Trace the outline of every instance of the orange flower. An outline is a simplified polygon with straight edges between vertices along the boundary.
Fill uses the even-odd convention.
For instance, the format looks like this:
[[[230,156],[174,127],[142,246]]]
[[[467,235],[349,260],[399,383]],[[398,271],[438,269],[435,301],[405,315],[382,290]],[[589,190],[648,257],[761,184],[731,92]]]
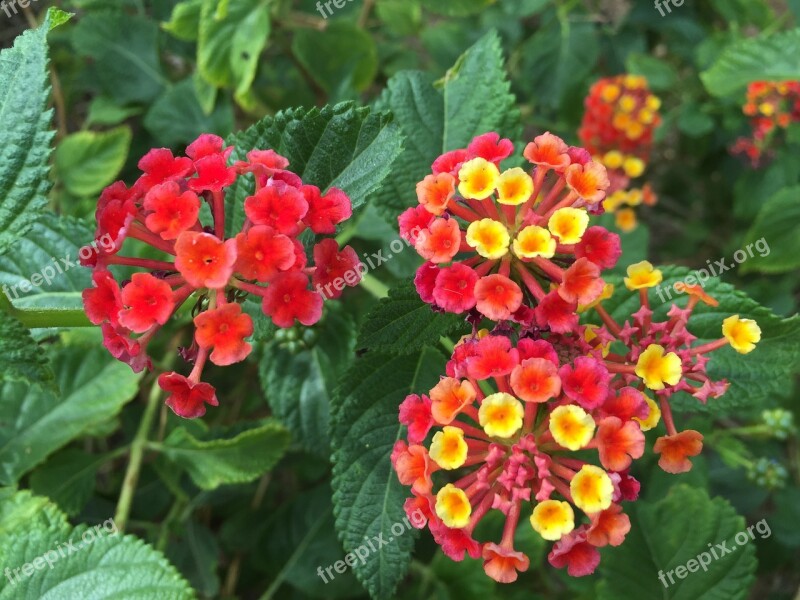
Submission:
[[[427,228],[420,231],[415,244],[415,248],[422,257],[436,264],[448,262],[458,253],[461,241],[461,234],[459,226],[455,219],[447,219],[437,218]]]
[[[568,152],[568,147],[562,139],[548,132],[536,137],[533,142],[529,143],[526,147],[523,154],[531,163],[558,170],[562,170],[569,166],[571,161]]]
[[[520,398],[528,402],[542,403],[559,395],[561,390],[561,381],[558,375],[556,366],[549,360],[542,358],[530,358],[515,367],[511,374],[510,383],[515,394]]]
[[[429,494],[432,489],[432,482],[431,475],[436,469],[430,458],[427,450],[422,445],[407,445],[404,441],[400,440],[395,443],[391,457],[391,461],[398,475],[398,478],[403,485],[412,486],[412,490],[415,494],[424,495]]]
[[[449,377],[445,377],[430,390],[430,397],[432,401],[431,412],[434,419],[438,424],[445,425],[451,423],[463,408],[473,402],[476,397],[476,391],[469,381],[462,381]]]
[[[484,569],[487,575],[496,581],[503,583],[511,583],[517,580],[517,573],[526,571],[529,567],[530,562],[527,556],[521,552],[510,549],[494,543],[488,543],[483,546]]]
[[[197,288],[206,288],[219,289],[226,286],[233,272],[233,267],[236,260],[236,239],[230,239],[224,242],[212,234],[192,231],[185,231],[179,236],[175,245],[176,254],[175,265],[177,269],[190,285]]]
[[[558,289],[558,293],[565,301],[585,305],[592,303],[603,293],[605,282],[600,277],[600,267],[585,258],[580,258],[564,272],[562,285]]]
[[[659,437],[654,446],[654,452],[661,455],[658,465],[665,471],[674,474],[687,472],[691,470],[692,464],[688,457],[699,455],[702,450],[703,435],[694,430],[686,430],[675,434]]]
[[[618,417],[605,417],[599,422],[596,440],[601,464],[607,469],[613,471],[621,471],[629,467],[633,459],[639,459],[644,453],[645,439],[640,427],[635,421],[622,422]]]
[[[587,532],[587,541],[592,545],[596,547],[602,547],[607,545],[618,546],[624,542],[625,537],[632,527],[628,516],[622,512],[622,507],[618,504],[612,504],[609,508],[601,512],[591,515],[591,524]]]
[[[432,174],[427,176],[420,182],[416,186],[417,195],[419,203],[429,212],[437,216],[441,216],[447,208],[449,202],[455,194],[456,184],[456,179],[451,173],[446,173]]]
[[[521,306],[523,297],[520,287],[512,280],[502,274],[493,274],[480,279],[474,289],[478,310],[487,317],[496,321],[507,319]]]
[[[589,203],[597,203],[601,201],[605,198],[607,190],[610,184],[606,169],[602,164],[591,161],[584,165],[576,164],[570,165],[566,171],[566,178],[568,186],[582,199]]]

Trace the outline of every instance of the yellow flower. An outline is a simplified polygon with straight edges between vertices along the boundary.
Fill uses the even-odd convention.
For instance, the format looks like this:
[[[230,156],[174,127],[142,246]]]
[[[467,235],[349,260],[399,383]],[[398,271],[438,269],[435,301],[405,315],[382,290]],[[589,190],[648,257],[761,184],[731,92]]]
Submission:
[[[554,256],[557,244],[548,230],[538,226],[526,226],[518,235],[513,244],[513,248],[514,254],[520,258],[534,258],[538,257],[551,258]]]
[[[523,169],[518,167],[507,170],[500,175],[497,185],[498,197],[497,201],[501,204],[516,206],[523,203],[529,199],[533,192],[533,179]]]
[[[576,208],[566,207],[555,211],[548,221],[548,228],[552,234],[559,238],[559,241],[564,244],[576,244],[580,241],[589,223],[589,218],[588,214],[585,210]]]
[[[636,212],[630,208],[623,208],[616,211],[615,216],[615,221],[616,225],[622,232],[626,233],[631,231],[636,228],[637,222]]]
[[[607,103],[611,103],[617,100],[621,92],[620,87],[614,84],[610,84],[604,86],[601,92],[601,96],[603,100]]]
[[[639,111],[638,116],[638,121],[646,125],[649,125],[653,123],[655,119],[655,112],[647,108],[644,108]]]
[[[651,95],[646,98],[645,105],[650,111],[658,111],[660,108],[662,103],[660,99],[656,95]]]
[[[508,231],[502,223],[491,219],[486,218],[471,223],[467,229],[466,240],[469,245],[474,248],[482,256],[489,259],[497,259],[503,257],[508,253],[508,249],[510,242],[510,236]]]
[[[628,95],[624,95],[620,100],[619,105],[621,110],[625,113],[631,113],[636,107],[636,99],[632,96]]]
[[[574,529],[574,513],[572,508],[569,503],[563,501],[551,500],[546,500],[536,505],[530,518],[530,522],[534,530],[541,535],[542,538],[549,541],[555,541],[559,540]]]
[[[645,395],[645,398],[649,408],[649,413],[646,419],[640,419],[636,417],[633,418],[634,421],[638,422],[642,431],[647,431],[656,427],[660,421],[661,415],[660,409],[656,401]]]
[[[522,403],[508,393],[499,392],[488,396],[483,401],[479,410],[479,423],[489,437],[511,438],[522,426],[524,411]]]
[[[618,190],[606,198],[603,202],[604,209],[608,212],[614,212],[618,208],[627,202],[628,194],[625,190]]]
[[[500,176],[498,168],[492,163],[482,158],[475,158],[463,164],[458,174],[460,182],[458,188],[461,195],[467,199],[483,199],[488,197],[495,191],[496,185]]]
[[[626,88],[636,90],[644,88],[647,84],[647,80],[644,76],[640,75],[626,75],[623,81]]]
[[[625,157],[621,152],[614,150],[608,152],[604,155],[602,159],[602,163],[609,169],[617,169],[621,168],[624,163]]]
[[[456,469],[462,466],[466,460],[468,451],[468,446],[464,439],[464,435],[463,430],[457,427],[449,426],[445,426],[442,430],[436,433],[433,437],[429,453],[430,457],[442,468],[448,470]]]
[[[748,319],[741,319],[738,315],[734,315],[727,318],[723,321],[722,332],[724,336],[735,350],[742,354],[746,354],[755,349],[756,345],[761,340],[761,332],[760,328],[754,320]]]
[[[652,390],[663,390],[666,384],[675,385],[679,382],[682,375],[682,361],[674,352],[665,353],[664,347],[657,344],[650,344],[639,357],[635,370],[636,375],[642,379],[647,387]]]
[[[611,505],[614,487],[609,475],[601,468],[587,464],[574,476],[570,483],[570,491],[574,504],[588,514],[595,513],[605,510]]]
[[[631,178],[638,178],[643,174],[647,164],[642,160],[636,157],[629,157],[624,161],[623,168],[627,176]]]
[[[640,138],[645,132],[645,128],[643,124],[639,122],[635,121],[630,121],[624,129],[627,137],[632,140],[636,140]]]
[[[644,261],[630,265],[627,269],[627,273],[628,277],[624,278],[624,282],[627,288],[632,291],[639,289],[655,287],[661,283],[663,279],[661,271],[654,268],[652,264],[648,261]]]
[[[446,484],[436,495],[435,511],[437,515],[444,523],[447,527],[454,528],[462,528],[469,524],[469,520],[471,515],[471,506],[468,498],[465,492],[452,484]]]
[[[555,440],[559,445],[572,451],[576,451],[585,447],[592,439],[595,429],[595,423],[592,417],[578,405],[564,405],[555,408],[550,415],[549,429]]]

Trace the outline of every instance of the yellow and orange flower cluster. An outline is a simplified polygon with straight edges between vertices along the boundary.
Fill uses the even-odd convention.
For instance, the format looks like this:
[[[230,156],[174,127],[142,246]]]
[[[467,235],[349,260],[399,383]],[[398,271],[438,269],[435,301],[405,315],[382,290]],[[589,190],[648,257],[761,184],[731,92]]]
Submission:
[[[771,150],[775,138],[782,130],[786,130],[791,124],[800,121],[800,81],[780,82],[761,81],[751,83],[747,92],[747,99],[743,109],[744,114],[751,118],[752,138],[739,138],[732,148],[732,153],[745,155],[755,168]]]

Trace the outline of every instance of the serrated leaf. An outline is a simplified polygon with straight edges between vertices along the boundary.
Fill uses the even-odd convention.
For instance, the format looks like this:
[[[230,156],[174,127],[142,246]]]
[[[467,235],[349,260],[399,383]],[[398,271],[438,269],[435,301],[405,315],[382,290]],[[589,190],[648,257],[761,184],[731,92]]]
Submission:
[[[797,234],[797,224],[800,220],[800,186],[782,189],[764,205],[746,235],[744,246],[758,243],[760,252],[756,253],[740,266],[742,273],[752,272],[771,273],[784,273],[800,267],[800,238]]]
[[[243,430],[232,436],[224,436],[205,439],[198,439],[184,427],[178,427],[171,432],[160,448],[164,455],[172,462],[186,470],[196,485],[203,489],[212,490],[224,484],[244,483],[255,480],[273,467],[281,458],[289,443],[290,437],[288,431],[276,421],[266,421]]]
[[[94,492],[97,470],[108,458],[104,455],[92,455],[76,448],[68,448],[55,454],[32,472],[29,481],[31,489],[38,495],[45,496],[58,505],[60,509],[70,516],[74,516],[80,513]]]
[[[84,434],[89,429],[117,415],[124,404],[136,394],[140,375],[133,373],[128,366],[115,360],[100,346],[83,347],[77,345],[60,347],[51,353],[51,362],[60,391],[60,395],[23,382],[9,382],[0,386],[0,484],[12,485],[25,473],[40,463],[51,453]]]
[[[92,72],[105,94],[113,98],[120,104],[152,102],[167,84],[158,56],[158,24],[146,18],[115,11],[103,12],[90,12],[82,17],[72,32],[72,43],[77,53],[81,56],[92,60]]]
[[[70,194],[83,197],[94,195],[115,180],[124,165],[127,158],[133,134],[128,126],[123,126],[104,132],[82,131],[70,135],[61,140],[56,149],[54,159],[58,177]]]
[[[404,284],[391,290],[387,298],[382,299],[370,312],[360,330],[357,347],[372,351],[402,354],[417,352],[426,345],[436,345],[441,337],[452,333],[464,325],[464,318],[457,315],[437,313],[421,300],[413,284]]]
[[[188,600],[195,597],[187,583],[161,553],[133,536],[122,536],[111,519],[96,528],[83,525],[72,528],[53,504],[23,492],[0,496],[0,512],[6,512],[6,505],[12,506],[12,512],[21,506],[41,505],[41,512],[55,516],[45,522],[41,519],[29,519],[10,529],[0,528],[0,561],[10,569],[9,585],[4,585],[0,593],[0,600],[16,600],[20,598],[80,598],[88,600],[99,600],[107,598]],[[28,563],[34,568],[29,575],[21,569]],[[56,548],[61,548],[64,557],[58,552]]]
[[[314,185],[323,190],[333,186],[343,189],[348,194],[355,209],[361,206],[369,194],[375,191],[393,167],[393,163],[400,153],[402,137],[399,129],[389,114],[358,107],[351,101],[318,109],[290,109],[263,119],[246,130],[231,137],[228,141],[237,147],[231,160],[244,160],[251,149],[272,149],[290,160],[289,169],[302,177],[304,183]],[[230,234],[240,229],[244,219],[243,204],[246,197],[253,193],[254,183],[240,177],[226,196],[227,229]]]
[[[381,535],[388,542],[369,554],[364,565],[357,563],[352,569],[374,599],[390,598],[399,582],[404,576],[409,563],[414,542],[414,532],[406,530],[399,536],[392,532],[392,525],[401,524],[406,516],[402,506],[409,491],[400,484],[390,464],[390,455],[394,444],[400,437],[403,428],[398,421],[398,406],[408,393],[425,391],[434,385],[444,371],[445,357],[431,347],[413,355],[394,357],[372,352],[356,362],[343,377],[341,387],[337,390],[336,405],[332,420],[331,437],[334,467],[333,472],[334,506],[337,531],[347,553],[364,544],[365,536],[372,539]]]
[[[629,511],[632,527],[623,545],[605,550],[599,569],[604,577],[597,594],[599,600],[639,600],[645,598],[660,598],[672,600],[735,600],[747,598],[756,567],[755,548],[756,543],[747,536],[745,519],[737,514],[727,501],[720,498],[710,499],[705,491],[682,485],[673,487],[668,496],[655,503],[636,502]],[[683,580],[674,575],[672,584],[665,573],[687,564],[691,560],[695,560],[693,573],[685,572]],[[724,542],[733,551],[714,560],[709,547],[718,544]],[[707,571],[700,569],[696,559],[702,553],[707,553]],[[742,545],[735,541],[735,536],[744,530],[749,543]],[[667,586],[658,577],[663,573]]]
[[[53,388],[53,382],[54,376],[47,358],[41,349],[31,336],[29,330],[20,323],[16,318],[0,309],[0,377],[5,381],[27,381],[33,384],[41,384],[47,388]]]
[[[709,70],[699,74],[706,88],[712,95],[720,97],[729,95],[741,90],[753,81],[787,81],[800,79],[800,64],[796,59],[800,51],[800,28],[764,36],[743,39],[730,45],[722,54]]]
[[[354,24],[344,21],[335,21],[322,32],[311,29],[299,29],[294,36],[292,43],[292,52],[310,75],[328,94],[350,89],[360,92],[365,90],[375,77],[378,67],[377,49],[372,36]]]
[[[791,389],[785,384],[800,367],[800,354],[797,349],[796,339],[800,332],[800,315],[783,319],[760,305],[732,286],[710,277],[705,286],[705,291],[720,302],[718,307],[709,307],[702,303],[696,307],[688,328],[698,339],[695,345],[722,338],[722,320],[734,314],[757,321],[762,331],[762,340],[751,354],[742,355],[727,347],[713,352],[708,367],[709,376],[715,379],[726,379],[731,383],[727,393],[720,398],[711,400],[705,405],[683,393],[677,394],[672,401],[673,405],[681,410],[710,411],[716,414],[733,414],[742,408],[773,404],[776,398],[785,396]],[[670,297],[683,307],[687,304],[686,295],[675,292],[672,286],[677,282],[686,280],[692,271],[684,267],[662,267],[664,282],[649,294],[655,321],[668,320],[666,314],[672,304]],[[628,291],[618,277],[611,276],[606,279],[615,285],[615,292],[611,299],[602,304],[619,323],[631,319],[631,314],[640,307],[638,292]]]
[[[519,113],[506,76],[499,37],[495,32],[489,32],[463,55],[437,88],[434,77],[422,71],[403,71],[391,78],[376,107],[383,110],[391,110],[407,141],[403,151],[398,159],[392,175],[375,195],[373,201],[384,216],[393,223],[402,211],[416,204],[415,184],[429,173],[431,164],[443,152],[466,147],[475,136],[492,130],[516,140],[520,132]]]
[[[14,242],[25,234],[38,219],[47,203],[47,193],[50,189],[48,160],[53,133],[50,129],[52,110],[47,109],[50,88],[47,69],[48,51],[46,36],[52,25],[50,13],[40,28],[26,31],[16,39],[12,48],[0,51],[0,115],[3,125],[0,131],[0,255],[5,254]]]
[[[303,330],[315,334],[316,340],[311,348],[298,353],[292,352],[276,339],[267,345],[260,361],[259,370],[264,394],[274,414],[292,433],[293,441],[298,442],[307,452],[328,458],[330,454],[329,426],[330,418],[330,405],[334,387],[341,373],[346,371],[352,361],[355,337],[355,323],[338,305],[331,305],[320,326]]]

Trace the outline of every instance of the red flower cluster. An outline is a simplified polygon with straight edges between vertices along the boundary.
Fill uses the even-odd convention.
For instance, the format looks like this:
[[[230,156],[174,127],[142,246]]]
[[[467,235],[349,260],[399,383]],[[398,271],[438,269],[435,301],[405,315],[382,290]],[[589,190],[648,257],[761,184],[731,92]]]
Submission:
[[[800,82],[754,82],[748,87],[746,103],[743,108],[744,114],[751,117],[752,137],[738,139],[731,149],[733,153],[747,156],[754,168],[760,165],[772,146],[774,138],[781,130],[785,130],[793,123],[800,121]]]
[[[340,251],[335,240],[326,238],[313,246],[313,267],[298,236],[309,228],[314,234],[334,234],[337,225],[351,216],[350,198],[334,187],[324,194],[287,169],[288,160],[271,150],[249,152],[246,160],[229,164],[233,147],[225,147],[222,139],[207,133],[188,146],[185,156],[174,156],[169,149],[151,149],[138,164],[143,173],[131,188],[118,181],[104,190],[96,206],[97,236],[114,241],[100,248],[81,264],[93,268],[93,287],[82,294],[88,319],[102,327],[105,348],[116,358],[129,364],[136,372],[153,367],[145,349],[167,320],[194,294],[198,294],[193,311],[195,331],[192,347],[183,354],[195,365],[188,377],[172,372],[160,375],[158,384],[170,394],[166,402],[176,414],[188,418],[203,416],[206,404],[218,405],[214,387],[199,380],[207,360],[217,365],[229,365],[243,360],[252,350],[246,340],[253,332],[252,318],[242,310],[241,303],[249,293],[261,298],[263,311],[278,327],[290,327],[297,321],[308,326],[318,321],[322,315],[323,291],[330,297],[341,295],[341,287],[329,288],[342,272],[357,271],[358,257],[351,247]],[[244,201],[245,222],[240,232],[225,238],[225,203],[230,187],[242,177],[253,177],[256,191]],[[126,239],[139,240],[164,256],[162,260],[119,255]],[[109,268],[115,265],[142,268],[120,285]],[[201,220],[203,203],[208,205],[213,223],[205,227]],[[359,277],[346,280],[351,286]]]
[[[496,320],[512,319],[518,322],[548,324],[558,331],[567,331],[577,323],[576,307],[596,301],[605,288],[600,272],[614,266],[620,255],[619,237],[600,226],[589,227],[589,213],[599,213],[609,184],[604,165],[592,161],[585,150],[567,146],[561,138],[546,132],[525,147],[524,156],[533,166],[530,173],[519,167],[501,172],[498,165],[514,151],[512,143],[492,132],[475,138],[468,148],[445,153],[433,163],[432,173],[417,185],[419,206],[407,210],[399,217],[400,233],[426,261],[418,271],[414,282],[423,301],[452,314],[468,311]]]
[[[524,155],[538,165],[529,182],[524,171],[500,175],[495,164],[510,154],[510,143],[490,134],[477,138],[468,150],[447,154],[434,164],[434,174],[417,186],[421,205],[400,216],[401,231],[429,261],[416,276],[421,298],[453,313],[477,307],[482,316],[501,322],[492,333],[476,329],[455,346],[445,374],[431,390],[408,396],[399,407],[399,421],[407,427],[407,439],[396,442],[390,459],[401,483],[412,488],[404,508],[411,518],[423,513],[428,522],[411,519],[419,528],[427,527],[446,555],[459,562],[466,555],[483,559],[485,573],[499,582],[509,583],[529,567],[529,558],[514,547],[515,532],[523,515],[544,539],[555,542],[548,558],[551,564],[577,577],[593,573],[600,560],[599,547],[622,544],[631,526],[621,503],[637,499],[640,485],[629,473],[633,462],[645,453],[645,432],[664,421],[665,433],[654,444],[661,468],[670,473],[686,472],[702,449],[703,436],[695,430],[677,431],[670,406],[671,395],[684,390],[704,403],[725,393],[728,383],[712,381],[705,372],[710,352],[727,345],[743,355],[752,351],[762,335],[756,322],[735,315],[723,320],[721,339],[698,345],[688,323],[698,303],[717,304],[701,287],[675,283],[675,289],[690,296],[684,309],[673,303],[664,322],[654,321],[648,291],[662,283],[663,274],[646,261],[628,267],[625,287],[639,292],[640,308],[621,324],[602,307],[614,290],[598,278],[598,268],[613,265],[620,253],[619,240],[601,228],[576,227],[581,210],[572,205],[586,202],[569,173],[601,172],[602,165],[572,161],[583,153],[547,133],[534,141]],[[505,515],[501,540],[482,541],[475,538],[477,524],[493,509]],[[549,233],[560,238],[548,260],[525,261],[525,252],[545,249]],[[528,239],[519,226],[542,215],[550,215],[547,229],[540,227]],[[473,247],[480,256],[442,268],[438,266]],[[577,304],[594,311],[598,324],[580,324]],[[552,223],[552,215],[565,208],[575,211],[565,223]],[[557,175],[552,188],[540,195],[546,173]],[[509,277],[511,261],[526,293]],[[539,279],[550,279],[553,290],[544,295]],[[575,227],[581,230],[574,245],[566,243]],[[514,238],[514,260],[507,253],[512,230]],[[516,204],[501,201],[517,195],[523,200]],[[461,221],[471,223],[462,238]],[[499,207],[489,197],[497,190]],[[554,197],[567,189],[567,196],[559,201]],[[458,179],[460,196],[453,191]]]

